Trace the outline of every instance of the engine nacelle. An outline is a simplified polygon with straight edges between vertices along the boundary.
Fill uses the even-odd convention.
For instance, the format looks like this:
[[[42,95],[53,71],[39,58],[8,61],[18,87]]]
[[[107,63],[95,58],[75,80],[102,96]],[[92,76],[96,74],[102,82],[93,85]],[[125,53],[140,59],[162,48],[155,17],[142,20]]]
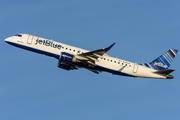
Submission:
[[[69,70],[78,69],[76,67],[70,64],[63,62],[59,61],[57,66],[60,68],[67,70]]]
[[[76,62],[77,60],[74,55],[64,52],[62,52],[60,56],[59,60],[71,63],[72,62]]]

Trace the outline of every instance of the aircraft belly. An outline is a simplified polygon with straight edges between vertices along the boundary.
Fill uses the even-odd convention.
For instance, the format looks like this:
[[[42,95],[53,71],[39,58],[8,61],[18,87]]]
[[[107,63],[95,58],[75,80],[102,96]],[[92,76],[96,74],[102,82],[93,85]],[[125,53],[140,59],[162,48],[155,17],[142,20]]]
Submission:
[[[120,66],[116,64],[112,63],[107,63],[109,64],[102,63],[100,64],[96,63],[97,65],[96,64],[95,69],[99,69],[98,70],[107,72],[117,75],[127,76],[134,77],[136,77],[130,73],[130,69],[126,68],[125,68],[122,66]]]

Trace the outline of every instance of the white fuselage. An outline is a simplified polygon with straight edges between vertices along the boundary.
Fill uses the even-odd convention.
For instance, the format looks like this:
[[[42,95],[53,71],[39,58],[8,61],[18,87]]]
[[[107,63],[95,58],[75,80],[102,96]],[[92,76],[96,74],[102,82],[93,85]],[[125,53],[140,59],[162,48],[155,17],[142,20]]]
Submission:
[[[88,52],[90,52],[90,51],[83,49],[75,47],[61,43],[50,40],[43,38],[27,34],[20,34],[22,35],[21,37],[17,36],[13,36],[6,39],[4,40],[8,43],[17,47],[23,48],[24,49],[42,54],[53,57],[59,59],[61,51],[62,52],[66,52],[68,53],[76,56],[76,55]],[[98,58],[95,63],[97,65],[92,69],[96,70],[101,71],[111,72],[109,73],[120,75],[135,77],[148,78],[157,78],[166,79],[166,76],[152,73],[156,70],[134,63],[120,59],[115,58],[110,56],[106,54],[104,54],[104,55]],[[83,67],[87,68],[84,66],[77,66],[79,67]]]

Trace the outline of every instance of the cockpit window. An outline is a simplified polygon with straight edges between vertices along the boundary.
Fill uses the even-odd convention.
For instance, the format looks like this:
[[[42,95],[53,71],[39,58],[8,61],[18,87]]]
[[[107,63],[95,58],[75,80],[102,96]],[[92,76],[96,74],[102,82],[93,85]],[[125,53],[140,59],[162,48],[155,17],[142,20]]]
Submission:
[[[22,35],[20,34],[18,34],[14,36],[22,37]]]

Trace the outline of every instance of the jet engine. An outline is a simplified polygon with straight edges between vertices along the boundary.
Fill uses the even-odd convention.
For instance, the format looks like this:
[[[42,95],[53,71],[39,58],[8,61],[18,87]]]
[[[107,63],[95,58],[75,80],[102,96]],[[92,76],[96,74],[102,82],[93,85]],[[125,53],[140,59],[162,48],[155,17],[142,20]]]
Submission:
[[[79,62],[78,61],[75,57],[74,55],[64,52],[62,52],[59,59],[61,61],[63,61],[67,63],[75,62]]]
[[[60,68],[67,70],[69,70],[78,69],[76,67],[70,64],[63,62],[59,61],[57,66]]]

